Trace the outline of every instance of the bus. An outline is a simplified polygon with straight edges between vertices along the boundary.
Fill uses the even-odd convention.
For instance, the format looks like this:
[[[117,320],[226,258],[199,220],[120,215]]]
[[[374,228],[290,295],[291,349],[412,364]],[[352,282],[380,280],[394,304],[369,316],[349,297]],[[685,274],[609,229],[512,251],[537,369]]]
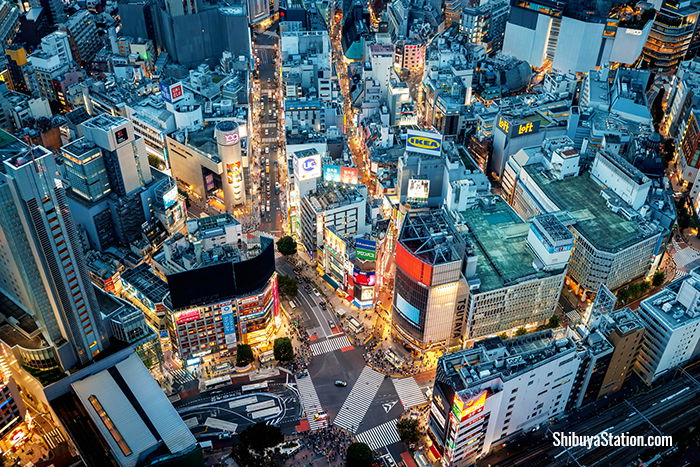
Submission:
[[[205,385],[206,389],[210,389],[216,387],[220,385],[230,384],[231,380],[230,376],[219,376],[221,377],[216,377],[205,381]]]
[[[269,382],[265,381],[264,382],[245,385],[244,384],[241,388],[241,392],[243,393],[254,392],[263,392],[267,391],[268,387],[268,383]]]
[[[263,364],[271,361],[274,360],[274,351],[272,350],[267,350],[269,351],[262,352],[259,357],[260,363]]]
[[[350,328],[353,332],[358,333],[362,332],[363,328],[361,324],[353,317],[348,318],[348,324]]]

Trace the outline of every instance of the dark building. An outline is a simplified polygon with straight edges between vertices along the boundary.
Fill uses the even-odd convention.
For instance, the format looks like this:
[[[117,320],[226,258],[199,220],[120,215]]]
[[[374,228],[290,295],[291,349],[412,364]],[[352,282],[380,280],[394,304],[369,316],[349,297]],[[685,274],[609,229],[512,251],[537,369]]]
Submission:
[[[28,48],[32,50],[38,46],[42,38],[51,32],[53,28],[50,21],[50,14],[45,8],[32,8],[27,12],[20,16],[20,25],[19,30],[13,42],[23,44]]]

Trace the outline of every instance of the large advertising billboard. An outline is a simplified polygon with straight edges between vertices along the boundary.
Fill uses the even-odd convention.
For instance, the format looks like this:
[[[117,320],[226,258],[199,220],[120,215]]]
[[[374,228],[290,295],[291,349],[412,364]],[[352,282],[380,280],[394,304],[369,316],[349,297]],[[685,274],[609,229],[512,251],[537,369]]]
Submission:
[[[430,181],[423,179],[409,179],[408,184],[406,203],[411,204],[422,204],[427,203],[429,197]]]
[[[513,138],[537,132],[540,126],[540,120],[535,120],[528,122],[523,122],[518,124],[507,120],[500,115],[497,120],[497,127],[508,136]]]
[[[458,421],[464,420],[484,407],[487,399],[487,391],[482,391],[480,394],[465,401],[457,394],[455,394],[452,409],[452,413]]]
[[[323,177],[325,181],[332,182],[341,182],[341,167],[337,165],[331,165],[327,164],[323,166]]]
[[[345,167],[340,167],[340,177],[342,183],[350,184],[354,184],[354,185],[358,184],[359,172],[357,168]]]
[[[418,308],[412,305],[398,293],[395,293],[396,299],[395,307],[404,317],[415,325],[418,326],[420,322],[420,318],[421,312]]]
[[[406,148],[407,150],[420,153],[432,155],[441,155],[442,138],[442,134],[425,132],[414,130],[409,130],[407,133]]]
[[[353,270],[353,279],[354,283],[365,286],[374,286],[376,283],[376,276],[375,272],[370,272],[360,271],[356,266]]]
[[[235,321],[234,306],[230,303],[226,303],[221,308],[221,312],[223,329],[225,340],[226,348],[233,348],[237,343],[237,331]]]
[[[363,260],[376,261],[376,242],[369,240],[358,238],[355,242],[355,250],[357,258]]]
[[[319,153],[304,157],[296,158],[296,173],[300,181],[301,180],[306,180],[321,177],[322,173],[322,167]]]
[[[170,207],[176,203],[178,194],[176,185],[174,185],[163,194],[163,204],[166,209]]]
[[[177,82],[170,85],[162,82],[160,84],[160,89],[161,95],[163,99],[170,103],[178,102],[183,96],[183,88],[181,82]]]

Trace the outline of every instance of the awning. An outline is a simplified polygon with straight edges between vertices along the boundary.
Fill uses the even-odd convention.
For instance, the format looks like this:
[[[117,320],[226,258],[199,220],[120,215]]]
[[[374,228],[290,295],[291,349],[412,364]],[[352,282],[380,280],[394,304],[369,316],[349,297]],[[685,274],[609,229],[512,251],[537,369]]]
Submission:
[[[437,460],[441,458],[442,457],[438,450],[437,449],[434,444],[431,444],[430,448],[429,449],[431,455]]]
[[[339,285],[338,284],[330,275],[326,274],[322,276],[323,279],[335,289],[338,289]]]

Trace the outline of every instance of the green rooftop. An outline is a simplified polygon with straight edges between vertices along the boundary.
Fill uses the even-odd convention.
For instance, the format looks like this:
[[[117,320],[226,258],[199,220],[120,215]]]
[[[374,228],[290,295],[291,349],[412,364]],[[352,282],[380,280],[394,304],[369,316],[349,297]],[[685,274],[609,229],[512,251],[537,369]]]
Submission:
[[[620,214],[613,212],[608,206],[606,201],[600,194],[602,188],[586,173],[582,175],[561,180],[551,180],[544,175],[540,164],[534,164],[524,167],[527,173],[558,208],[568,212],[568,216],[575,224],[575,229],[589,242],[599,250],[615,253],[656,235],[660,233],[658,229],[650,224],[636,220],[629,220]]]
[[[546,277],[560,272],[548,272],[536,270],[532,265],[536,257],[526,241],[529,229],[529,223],[524,222],[510,206],[500,197],[493,197],[495,203],[460,212],[462,218],[469,228],[469,232],[465,234],[466,240],[476,247],[478,257],[477,262],[476,275],[481,281],[480,292],[485,292],[503,287],[524,280]]]

